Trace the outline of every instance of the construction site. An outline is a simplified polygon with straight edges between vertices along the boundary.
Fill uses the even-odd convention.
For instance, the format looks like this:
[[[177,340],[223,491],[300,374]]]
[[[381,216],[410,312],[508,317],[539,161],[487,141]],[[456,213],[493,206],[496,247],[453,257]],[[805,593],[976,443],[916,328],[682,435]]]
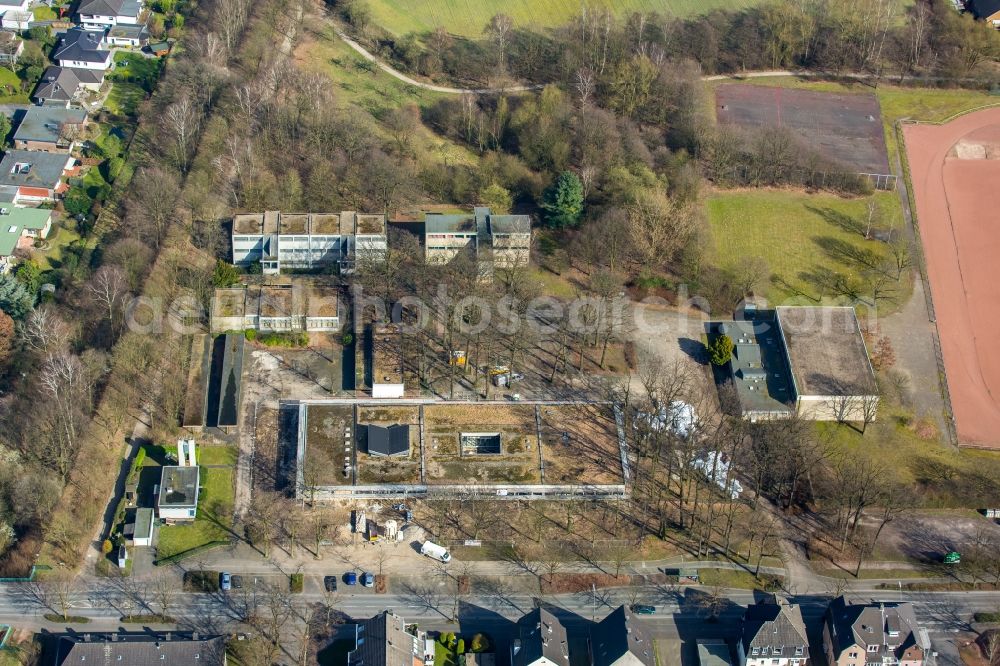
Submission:
[[[391,498],[415,498],[461,496],[469,493],[514,499],[625,498],[629,477],[627,449],[619,415],[612,405],[605,403],[512,402],[479,404],[413,401],[405,405],[383,405],[353,401],[282,401],[281,410],[295,426],[286,430],[288,440],[280,445],[295,451],[295,496],[310,501]]]

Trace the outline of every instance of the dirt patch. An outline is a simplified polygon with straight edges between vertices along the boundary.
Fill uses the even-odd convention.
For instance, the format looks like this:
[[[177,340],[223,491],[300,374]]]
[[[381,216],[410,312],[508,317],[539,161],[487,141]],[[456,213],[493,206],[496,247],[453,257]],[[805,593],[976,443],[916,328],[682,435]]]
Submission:
[[[540,408],[541,422],[541,434],[545,483],[560,484],[571,483],[594,484],[608,484],[623,483],[623,476],[617,428],[613,412],[609,405],[583,405],[553,406],[545,405]]]

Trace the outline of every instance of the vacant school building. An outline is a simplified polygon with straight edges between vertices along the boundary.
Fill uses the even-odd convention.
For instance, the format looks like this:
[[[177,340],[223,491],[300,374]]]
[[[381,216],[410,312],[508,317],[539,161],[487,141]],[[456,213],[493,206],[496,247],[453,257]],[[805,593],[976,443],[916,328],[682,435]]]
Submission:
[[[259,261],[263,274],[279,274],[282,269],[305,270],[334,266],[344,271],[352,270],[357,257],[365,253],[380,254],[386,250],[386,227],[384,215],[362,214],[354,212],[305,214],[284,214],[277,211],[269,211],[264,213],[242,214],[234,217],[232,231],[233,264],[246,267]]]
[[[708,332],[710,339],[727,334],[733,342],[732,358],[729,364],[730,376],[743,418],[754,421],[795,416],[812,420],[861,421],[870,422],[874,419],[879,397],[874,373],[854,307],[808,306],[786,306],[767,311],[745,310],[743,319],[708,323]]]

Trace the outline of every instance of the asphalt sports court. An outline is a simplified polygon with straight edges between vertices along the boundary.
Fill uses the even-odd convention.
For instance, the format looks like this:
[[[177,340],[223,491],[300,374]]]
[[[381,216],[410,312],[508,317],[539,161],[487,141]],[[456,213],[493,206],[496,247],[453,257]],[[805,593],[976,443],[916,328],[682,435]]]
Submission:
[[[904,139],[909,162],[917,215],[959,443],[1000,449],[1000,260],[1000,215],[993,199],[1000,184],[1000,109],[989,109],[965,115],[943,125],[913,124],[904,126]]]
[[[817,150],[821,155],[857,172],[882,175],[892,173],[889,167],[880,108],[877,98],[872,94],[845,94],[743,84],[723,84],[716,87],[716,115],[718,123],[750,127],[787,127],[797,134],[805,144]]]

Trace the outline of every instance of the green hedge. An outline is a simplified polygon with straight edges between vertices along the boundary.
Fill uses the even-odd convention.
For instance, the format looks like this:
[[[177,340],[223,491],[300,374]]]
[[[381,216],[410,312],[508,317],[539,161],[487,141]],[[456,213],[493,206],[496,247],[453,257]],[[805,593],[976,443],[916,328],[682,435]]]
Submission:
[[[974,621],[980,623],[1000,623],[1000,612],[976,612],[973,616]]]
[[[304,586],[304,575],[301,573],[295,573],[290,575],[290,591],[293,593],[302,593]]]

